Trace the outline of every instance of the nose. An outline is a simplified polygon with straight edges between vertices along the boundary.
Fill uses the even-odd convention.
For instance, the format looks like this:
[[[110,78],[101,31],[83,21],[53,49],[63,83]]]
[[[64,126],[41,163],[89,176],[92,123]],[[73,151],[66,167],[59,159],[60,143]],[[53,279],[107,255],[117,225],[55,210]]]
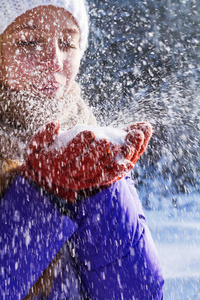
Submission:
[[[56,39],[51,42],[53,43],[49,43],[44,51],[45,52],[44,55],[43,65],[46,71],[54,72],[58,72],[62,70],[63,68],[63,57],[62,53],[59,48],[57,40]]]

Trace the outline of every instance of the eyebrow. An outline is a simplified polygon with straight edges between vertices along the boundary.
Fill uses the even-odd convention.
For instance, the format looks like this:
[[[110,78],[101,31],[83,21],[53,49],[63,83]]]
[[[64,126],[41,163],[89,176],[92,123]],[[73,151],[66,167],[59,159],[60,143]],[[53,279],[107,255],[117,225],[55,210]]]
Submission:
[[[78,28],[66,28],[64,31],[64,33],[75,35],[75,34],[79,34],[80,33]]]
[[[16,32],[20,31],[24,29],[33,30],[37,30],[35,29],[40,30],[42,30],[37,26],[36,26],[25,24],[27,25],[16,26],[18,27],[14,28],[12,32]]]
[[[32,30],[41,30],[41,28],[40,27],[26,24],[24,25],[22,25],[18,26],[11,31],[14,32],[18,32],[25,29]],[[78,28],[67,28],[63,30],[65,31],[64,32],[68,34],[77,35],[75,34],[80,34],[80,32]]]

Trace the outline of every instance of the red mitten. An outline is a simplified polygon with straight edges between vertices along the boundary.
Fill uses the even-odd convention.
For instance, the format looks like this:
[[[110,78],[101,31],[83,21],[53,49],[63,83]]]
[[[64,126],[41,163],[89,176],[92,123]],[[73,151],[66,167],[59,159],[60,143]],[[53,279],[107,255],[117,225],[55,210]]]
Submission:
[[[52,193],[65,198],[69,201],[73,201],[76,197],[78,191],[89,188],[96,188],[109,185],[117,181],[133,168],[137,160],[146,148],[151,135],[151,126],[146,123],[138,123],[131,125],[126,128],[127,133],[126,140],[123,146],[111,144],[104,138],[96,139],[94,133],[86,130],[77,134],[75,137],[64,146],[58,149],[54,147],[57,136],[59,131],[60,125],[55,123],[49,123],[37,132],[30,143],[29,147],[27,160],[21,169],[22,175],[31,180]]]
[[[87,187],[98,187],[107,186],[117,181],[126,175],[130,171],[133,169],[135,164],[139,158],[146,149],[152,134],[152,127],[149,123],[143,122],[135,123],[129,126],[124,130],[128,133],[125,138],[125,143],[122,145],[121,150],[118,155],[114,155],[112,160],[103,168],[100,168],[96,173],[94,168],[90,173],[82,175],[85,180],[87,179]],[[104,155],[107,156],[107,153]]]
[[[64,147],[58,149],[54,148],[54,142],[57,138],[60,126],[59,124],[51,123],[45,126],[38,131],[30,142],[27,159],[21,169],[21,174],[25,177],[33,181],[47,190],[59,196],[65,197],[69,201],[74,200],[77,191],[91,187],[99,187],[99,182],[97,183],[93,180],[90,179],[103,170],[106,166],[120,150],[120,145],[110,145],[106,139],[95,139],[95,135],[90,131],[83,131],[78,134]]]
[[[152,135],[152,127],[150,123],[144,122],[137,122],[139,123],[134,123],[130,125],[124,130],[128,132],[128,133],[126,137],[126,142],[124,146],[123,145],[124,154],[126,157],[126,152],[128,152],[128,158],[134,165],[140,157],[144,152],[146,149],[148,145],[148,143]]]
[[[114,157],[110,164],[108,164],[104,170],[104,178],[100,175],[95,178],[96,181],[100,181],[102,185],[107,185],[115,182],[126,175],[130,171],[133,169],[135,164],[140,157],[146,149],[152,134],[152,127],[150,123],[144,122],[140,122],[138,123],[134,123],[128,126],[124,129],[127,133],[125,139],[125,143],[121,146],[121,151],[118,155]]]

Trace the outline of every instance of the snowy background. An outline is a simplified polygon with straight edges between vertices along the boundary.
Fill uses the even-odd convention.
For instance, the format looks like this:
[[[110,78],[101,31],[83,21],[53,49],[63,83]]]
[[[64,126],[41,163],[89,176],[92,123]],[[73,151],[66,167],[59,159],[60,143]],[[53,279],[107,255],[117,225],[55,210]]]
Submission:
[[[90,10],[91,29],[89,47],[82,65],[79,80],[83,87],[84,95],[92,106],[100,124],[121,127],[128,123],[140,120],[150,121],[154,128],[154,133],[148,150],[136,166],[133,174],[143,205],[149,226],[157,247],[163,268],[165,279],[164,299],[200,299],[200,128],[200,20],[200,0],[142,0],[110,1],[89,0]]]

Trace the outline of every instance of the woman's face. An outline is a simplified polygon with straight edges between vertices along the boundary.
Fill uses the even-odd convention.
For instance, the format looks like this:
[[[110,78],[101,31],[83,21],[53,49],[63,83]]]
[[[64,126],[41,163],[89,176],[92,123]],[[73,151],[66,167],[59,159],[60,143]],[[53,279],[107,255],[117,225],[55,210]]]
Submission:
[[[53,96],[62,96],[64,89],[68,93],[76,77],[80,64],[81,57],[79,44],[80,40],[80,32],[78,26],[70,13],[69,13],[62,8],[58,8],[53,6],[41,6],[26,12],[15,20],[5,31],[2,36],[2,43],[1,47],[2,57],[2,76],[1,80],[4,85],[16,91],[25,90],[35,94]]]

